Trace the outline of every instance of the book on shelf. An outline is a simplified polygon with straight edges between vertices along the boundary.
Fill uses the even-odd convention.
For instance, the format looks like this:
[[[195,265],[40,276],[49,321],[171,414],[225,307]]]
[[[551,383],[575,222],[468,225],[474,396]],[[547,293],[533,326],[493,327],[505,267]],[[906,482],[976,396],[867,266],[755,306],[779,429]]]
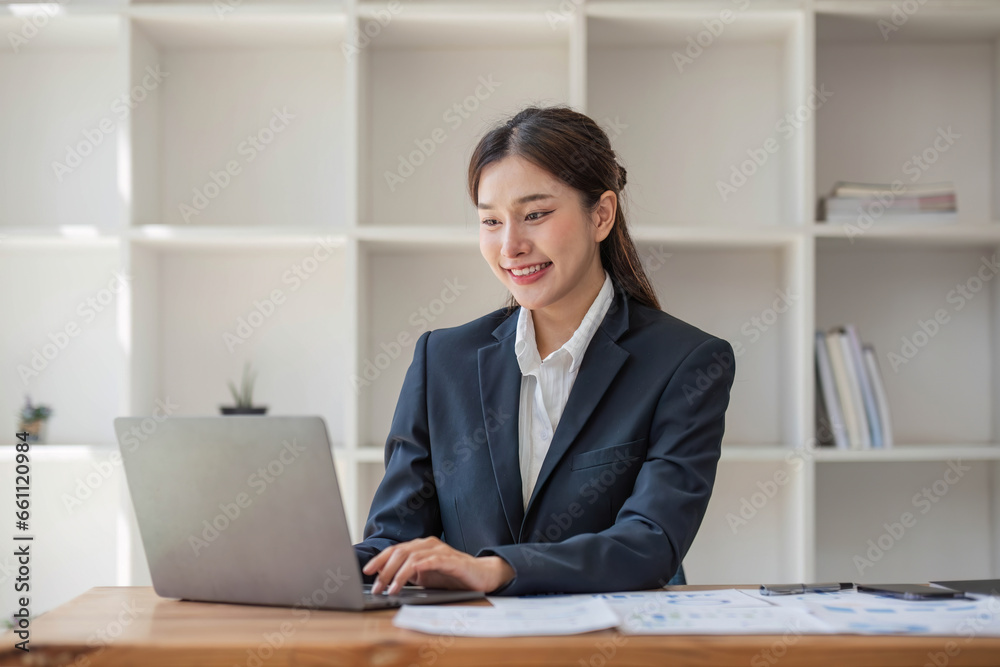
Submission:
[[[870,434],[870,445],[875,448],[882,448],[881,429],[878,412],[867,367],[863,355],[861,342],[855,325],[847,324],[843,326],[852,364],[855,370],[865,413]]]
[[[882,448],[891,448],[893,444],[893,430],[887,397],[877,359],[872,345],[863,345],[863,354],[868,374],[871,381],[880,421],[882,444]]]
[[[818,433],[830,436],[820,438],[821,444],[829,443],[840,449],[890,448],[892,444],[892,423],[882,378],[873,347],[863,343],[855,325],[847,324],[824,331],[815,331],[817,392],[821,405],[817,413]]]
[[[819,421],[820,425],[828,428],[819,428],[818,433],[823,434],[829,432],[829,437],[820,437],[821,444],[831,443],[836,447],[842,449],[850,449],[849,441],[829,358],[826,342],[826,335],[821,331],[816,331],[816,359],[818,387],[817,398]]]
[[[957,198],[953,183],[947,182],[904,186],[898,181],[892,184],[837,182],[829,195],[821,201],[820,219],[833,223],[853,223],[869,225],[883,223],[954,223],[957,219]]]

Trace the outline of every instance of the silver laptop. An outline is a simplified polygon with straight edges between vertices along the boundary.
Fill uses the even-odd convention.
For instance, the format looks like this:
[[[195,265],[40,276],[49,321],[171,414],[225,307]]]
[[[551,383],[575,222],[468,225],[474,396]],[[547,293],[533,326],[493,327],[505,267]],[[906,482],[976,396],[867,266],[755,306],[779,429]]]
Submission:
[[[372,594],[364,583],[348,529],[325,422],[319,417],[222,416],[218,417],[116,418],[114,423],[128,485],[155,591],[162,597],[202,601],[302,607],[313,609],[357,610],[460,601],[484,597],[480,592],[431,590],[407,586],[398,595]]]

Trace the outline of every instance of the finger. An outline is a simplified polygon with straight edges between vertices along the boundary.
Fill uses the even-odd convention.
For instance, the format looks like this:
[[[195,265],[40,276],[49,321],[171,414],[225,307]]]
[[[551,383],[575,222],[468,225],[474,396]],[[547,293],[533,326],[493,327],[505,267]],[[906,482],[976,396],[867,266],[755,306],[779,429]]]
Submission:
[[[400,548],[395,550],[388,558],[379,570],[372,588],[372,593],[377,594],[389,586],[393,579],[395,574],[407,559],[412,548]]]
[[[395,551],[398,545],[391,545],[374,556],[368,561],[362,569],[362,572],[367,575],[373,574],[380,569],[385,560]]]
[[[411,553],[403,565],[398,569],[388,590],[390,594],[398,594],[402,587],[408,583],[418,583],[430,573],[434,572],[439,559],[436,553],[421,552]]]
[[[425,562],[435,554],[441,552],[441,548],[433,543],[426,540],[418,540],[409,551],[404,562],[399,565],[389,585],[389,595],[396,595],[407,583],[415,583],[420,574],[419,563]]]
[[[413,561],[413,568],[417,585],[429,588],[473,589],[477,587],[472,580],[474,578],[462,560],[447,556],[441,557],[439,553]]]
[[[413,578],[415,578],[418,574],[415,568],[416,558],[411,555],[400,567],[396,572],[391,582],[388,586],[388,595],[396,595],[402,590],[403,586]]]

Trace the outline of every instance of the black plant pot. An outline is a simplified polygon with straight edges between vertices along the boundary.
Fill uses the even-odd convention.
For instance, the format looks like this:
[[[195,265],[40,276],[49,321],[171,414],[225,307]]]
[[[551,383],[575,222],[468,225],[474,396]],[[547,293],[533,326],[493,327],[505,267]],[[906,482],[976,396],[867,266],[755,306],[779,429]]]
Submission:
[[[266,406],[258,407],[247,407],[220,406],[220,410],[223,415],[262,415],[266,414],[267,408]]]

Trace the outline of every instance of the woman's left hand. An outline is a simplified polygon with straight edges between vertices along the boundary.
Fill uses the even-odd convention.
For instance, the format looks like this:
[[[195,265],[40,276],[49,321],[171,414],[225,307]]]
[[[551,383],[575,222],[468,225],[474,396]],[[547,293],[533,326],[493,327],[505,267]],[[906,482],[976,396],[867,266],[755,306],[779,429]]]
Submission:
[[[362,570],[367,576],[379,572],[370,592],[377,594],[388,588],[388,594],[397,594],[407,582],[428,588],[464,589],[491,592],[511,580],[516,575],[513,569],[502,557],[490,556],[478,558],[454,549],[436,537],[427,537],[393,545],[380,552],[367,563]]]

